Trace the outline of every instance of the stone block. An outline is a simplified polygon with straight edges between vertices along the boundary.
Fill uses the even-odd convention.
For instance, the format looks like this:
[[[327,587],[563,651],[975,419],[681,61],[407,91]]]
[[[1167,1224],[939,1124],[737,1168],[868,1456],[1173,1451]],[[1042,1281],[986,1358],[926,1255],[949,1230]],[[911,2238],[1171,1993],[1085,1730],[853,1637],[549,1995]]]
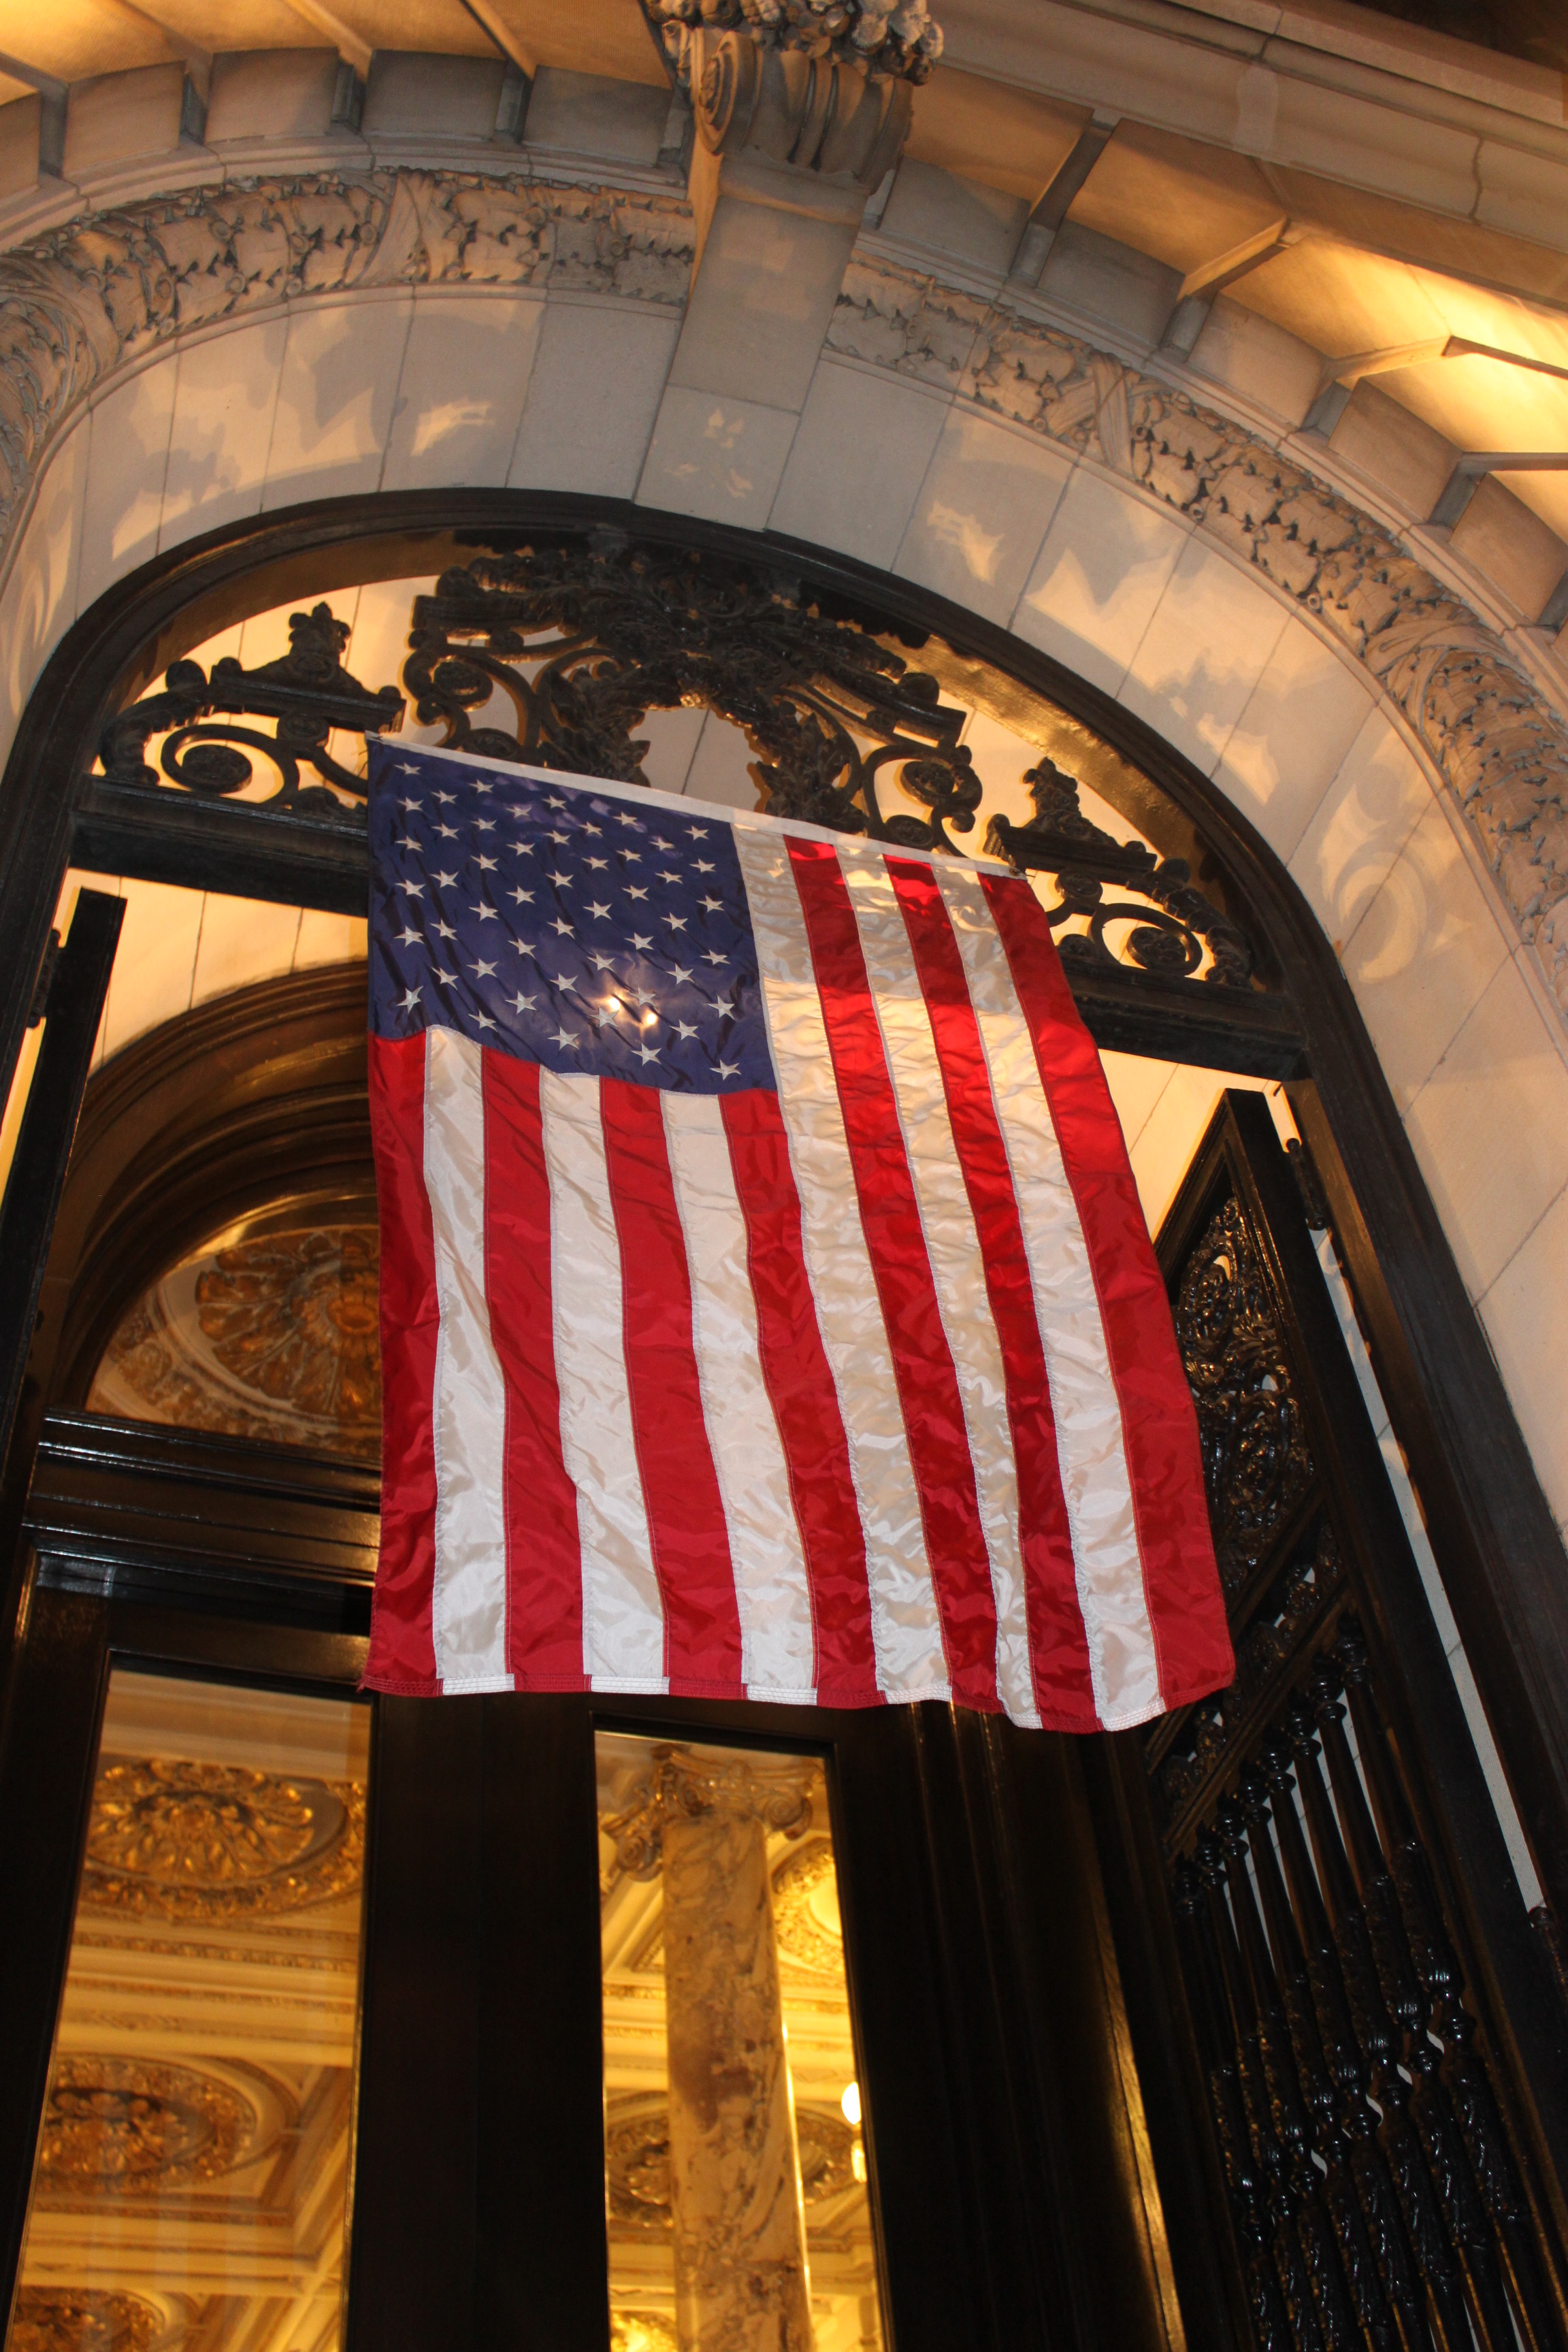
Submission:
[[[37,184],[40,167],[43,100],[36,91],[14,97],[0,107],[0,202],[32,190]]]
[[[261,506],[273,509],[304,499],[364,493],[378,488],[393,405],[411,321],[412,296],[405,292],[390,299],[303,306],[290,316],[269,449]]]
[[[1117,692],[1190,535],[1189,527],[1094,472],[1080,467],[1070,478],[1011,624],[1015,632],[1108,692]]]
[[[542,298],[462,296],[433,292],[417,297],[402,364],[380,486],[388,489],[464,484],[503,484],[507,478],[544,311]]]
[[[1425,772],[1390,719],[1380,709],[1371,712],[1310,820],[1288,865],[1337,952],[1342,952],[1395,861],[1432,803],[1432,792]]]
[[[913,159],[1021,198],[1031,207],[1066,161],[1088,116],[1084,110],[947,64],[914,94],[912,126],[905,152]]]
[[[1568,544],[1514,494],[1502,477],[1490,475],[1482,478],[1451,532],[1451,547],[1502,591],[1527,623],[1536,621],[1568,568]]]
[[[943,396],[871,371],[824,358],[816,373],[773,509],[769,527],[788,536],[831,547],[883,568],[892,565],[950,404]]]
[[[1568,1192],[1561,1192],[1491,1286],[1480,1304],[1480,1315],[1539,1475],[1558,1524],[1568,1538],[1568,1348],[1563,1345],[1563,1302],[1568,1296]]]
[[[1283,632],[1288,614],[1255,577],[1217,549],[1193,538],[1183,551],[1118,693],[1118,699],[1153,727],[1206,774],[1213,772]]]
[[[1472,1300],[1482,1297],[1568,1181],[1568,1075],[1558,1034],[1550,1032],[1530,989],[1511,958],[1503,963],[1411,1106],[1405,1125]]]
[[[1429,516],[1450,475],[1457,454],[1453,443],[1370,380],[1356,384],[1349,403],[1329,439],[1335,454],[1416,518]]]
[[[130,159],[172,152],[179,146],[185,72],[181,61],[144,66],[74,83],[68,94],[63,163],[64,175],[71,181]]]
[[[331,131],[340,60],[330,47],[228,52],[214,57],[205,134],[208,145],[264,139],[304,140],[324,137]]]
[[[637,492],[638,503],[753,529],[763,529],[774,500],[798,421],[795,413],[758,404],[727,398],[672,383],[666,389]]]
[[[91,408],[88,478],[82,525],[80,599],[84,609],[121,576],[155,553],[164,493],[178,363],[173,353],[114,386]]]
[[[1259,404],[1292,428],[1300,425],[1317,395],[1322,357],[1310,343],[1224,294],[1215,299],[1192,349],[1190,362],[1194,372]]]
[[[162,551],[184,539],[259,511],[288,328],[286,318],[275,316],[185,348],[179,356],[159,545]]]
[[[1069,218],[1058,234],[1041,277],[1039,290],[1045,299],[1060,302],[1152,348],[1160,341],[1180,292],[1181,273],[1131,247],[1102,236]]]
[[[510,487],[563,489],[629,499],[636,493],[679,330],[676,318],[628,305],[552,299],[547,306],[508,479]]]
[[[730,191],[736,175],[728,168],[710,213],[671,373],[671,382],[731,399],[796,411],[805,404],[855,241],[861,203],[832,205],[827,217]]]
[[[1420,821],[1357,925],[1343,951],[1343,964],[1398,1107],[1407,1109],[1510,951],[1491,899],[1463,855],[1447,806],[1435,803]]]
[[[657,162],[669,104],[668,89],[549,66],[540,68],[530,93],[524,132],[526,145],[602,156],[647,169]]]
[[[383,49],[374,55],[368,78],[362,126],[364,136],[416,134],[424,138],[491,140],[495,135],[508,62],[494,55],[456,56]]]
[[[897,559],[896,572],[999,623],[1007,623],[1016,607],[1070,472],[1070,460],[1025,430],[957,406],[949,412]]]
[[[908,155],[900,166],[879,225],[884,236],[915,244],[973,268],[1000,276],[1008,270],[1030,210],[1029,199]]]

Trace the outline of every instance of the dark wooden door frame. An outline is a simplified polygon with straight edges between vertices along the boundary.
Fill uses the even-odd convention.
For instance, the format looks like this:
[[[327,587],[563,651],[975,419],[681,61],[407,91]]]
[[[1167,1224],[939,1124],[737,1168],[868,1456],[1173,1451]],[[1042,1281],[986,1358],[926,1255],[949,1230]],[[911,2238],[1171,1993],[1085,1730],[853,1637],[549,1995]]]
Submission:
[[[540,2352],[585,2352],[607,2330],[594,1727],[802,1748],[826,1758],[892,2352],[1172,2351],[1184,2334],[1174,2287],[1193,2261],[1165,2245],[1116,1955],[1076,1743],[929,1706],[842,1713],[655,1699],[509,1696],[374,1702],[364,1982],[350,2294],[351,2352],[458,2352],[518,2343]],[[99,1724],[111,1665],[346,1692],[357,1682],[374,1553],[375,1479],[358,1466],[200,1435],[64,1415],[46,1427],[28,1531],[31,1559],[21,1656],[0,1763],[0,1871],[29,1928],[0,1939],[0,2305],[17,2263],[86,1827]],[[1186,2340],[1217,2341],[1194,2313]]]
[[[264,813],[198,806],[172,793],[141,835],[107,817],[86,771],[104,716],[197,640],[247,613],[366,579],[422,575],[483,548],[522,544],[531,532],[604,529],[784,566],[814,591],[918,636],[930,631],[1083,720],[1150,777],[1154,797],[1140,819],[1163,849],[1215,857],[1270,951],[1306,1040],[1306,1069],[1289,1083],[1290,1100],[1320,1170],[1377,1372],[1420,1494],[1447,1591],[1549,1903],[1568,1919],[1568,1557],[1348,984],[1325,936],[1280,861],[1221,793],[1143,723],[1050,658],[957,605],[857,562],[767,534],[751,535],[617,503],[559,495],[484,490],[394,494],[305,505],[195,539],[118,583],[65,636],[30,698],[0,791],[0,1074],[13,1068],[61,875],[70,856],[244,894],[342,906],[346,887],[339,843],[295,824],[287,855]]]

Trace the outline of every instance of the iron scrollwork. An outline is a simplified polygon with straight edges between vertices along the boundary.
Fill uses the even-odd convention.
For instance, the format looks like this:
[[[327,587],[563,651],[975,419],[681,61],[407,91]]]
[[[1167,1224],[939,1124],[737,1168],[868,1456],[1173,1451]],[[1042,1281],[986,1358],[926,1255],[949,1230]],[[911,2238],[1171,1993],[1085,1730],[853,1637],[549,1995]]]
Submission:
[[[421,724],[443,724],[447,746],[488,757],[647,784],[643,763],[651,744],[635,733],[649,711],[700,705],[742,730],[758,756],[753,772],[772,814],[910,847],[958,851],[953,835],[973,834],[983,789],[959,737],[966,712],[942,702],[938,683],[853,622],[826,614],[787,578],[690,552],[647,549],[605,532],[586,545],[537,546],[447,571],[415,606],[411,657],[404,671]],[[881,807],[878,782],[889,772],[931,812],[929,821]],[[499,688],[512,708],[510,730],[472,722]]]
[[[646,785],[650,739],[637,731],[650,712],[692,708],[710,711],[745,735],[760,801],[773,814],[901,847],[956,855],[976,847],[984,786],[962,736],[969,715],[865,616],[837,609],[784,570],[603,530],[480,556],[442,572],[433,592],[415,597],[404,682],[421,728],[439,730],[442,746],[498,761]],[[162,686],[108,721],[100,746],[109,786],[181,788],[207,800],[244,797],[275,814],[357,824],[367,787],[331,750],[333,730],[367,736],[397,731],[405,706],[397,687],[369,691],[342,667],[349,629],[322,604],[289,618],[290,652],[261,667],[176,660]],[[1251,991],[1255,961],[1245,933],[1193,884],[1186,863],[1114,838],[1083,814],[1077,780],[1045,757],[1024,776],[1036,813],[1026,824],[993,820],[984,847],[1020,869],[1050,871],[1058,894],[1047,915],[1068,964]],[[238,722],[269,719],[274,732]]]
[[[1126,923],[1125,960],[1153,976],[1180,981],[1197,975],[1206,946],[1212,961],[1205,978],[1210,984],[1247,988],[1256,961],[1246,934],[1194,885],[1186,860],[1157,857],[1142,841],[1123,844],[1090,822],[1080,809],[1077,782],[1047,757],[1025,774],[1036,814],[1022,826],[997,815],[987,829],[986,848],[1020,869],[1049,872],[1056,879],[1059,904],[1049,911],[1053,930],[1075,917],[1087,918],[1088,930],[1066,935],[1058,942],[1065,959],[1109,967],[1121,963],[1108,937],[1110,926]],[[1154,907],[1105,898],[1106,887],[1117,886],[1136,890]]]
[[[231,656],[216,661],[209,675],[193,659],[177,660],[166,670],[163,691],[142,698],[107,722],[99,750],[107,782],[155,787],[162,779],[145,758],[147,743],[161,734],[160,763],[163,779],[203,798],[226,798],[242,793],[255,782],[258,759],[275,770],[279,782],[264,802],[271,809],[303,815],[336,815],[365,799],[365,782],[332,757],[327,746],[335,729],[367,735],[398,731],[405,705],[395,686],[367,691],[342,665],[350,630],[324,603],[289,618],[289,654],[247,671]],[[274,719],[273,735],[231,723],[242,715]],[[308,768],[321,780],[313,785],[302,781]]]
[[[1222,1577],[1231,1596],[1241,1594],[1301,1505],[1315,1479],[1280,1319],[1245,1212],[1234,1195],[1220,1207],[1186,1264],[1173,1308],[1184,1366],[1196,1404],[1208,1496]]]

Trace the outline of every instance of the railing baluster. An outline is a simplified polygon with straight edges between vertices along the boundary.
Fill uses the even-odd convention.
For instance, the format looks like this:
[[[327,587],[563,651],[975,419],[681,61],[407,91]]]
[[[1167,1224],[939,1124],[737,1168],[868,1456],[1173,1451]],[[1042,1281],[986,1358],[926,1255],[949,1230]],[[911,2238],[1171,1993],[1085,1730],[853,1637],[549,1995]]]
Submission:
[[[1312,1676],[1312,1702],[1339,1820],[1373,1931],[1373,1947],[1386,2002],[1401,2032],[1400,2066],[1411,2084],[1408,2105],[1472,2327],[1483,2352],[1511,2352],[1513,2335],[1496,2262],[1447,2093],[1437,2074],[1441,2052],[1426,2029],[1433,2003],[1423,1987],[1402,1904],[1346,1736],[1338,1675],[1322,1660]]]
[[[1279,1979],[1254,1895],[1253,1874],[1262,1867],[1260,1848],[1268,1843],[1267,1812],[1261,1811],[1262,1837],[1247,1835],[1261,1811],[1226,1801],[1215,1815],[1226,1856],[1232,1912],[1258,2033],[1260,2056],[1275,2135],[1285,2157],[1287,2185],[1295,2205],[1295,2221],[1320,2329],[1326,2346],[1353,2347],[1359,2336],[1345,2284],[1323,2178],[1313,2159],[1310,2126],[1296,2047]]]
[[[1556,2335],[1529,2235],[1518,2181],[1489,2082],[1472,2045],[1477,2025],[1464,2003],[1459,1966],[1443,1922],[1426,1856],[1415,1827],[1372,1688],[1370,1665],[1360,1627],[1349,1619],[1342,1626],[1334,1660],[1342,1674],[1381,1846],[1394,1885],[1412,1958],[1430,2004],[1424,2040],[1442,2042],[1443,2056],[1416,2090],[1445,2140],[1456,2128],[1469,2163],[1471,2191],[1461,2200],[1473,2246],[1474,2293],[1485,2302],[1487,2327],[1500,2347],[1510,2346],[1515,2324],[1530,2352],[1544,2352]],[[1512,2295],[1503,2294],[1505,2274]]]
[[[1321,1885],[1324,1889],[1356,2032],[1372,2067],[1368,2090],[1381,2115],[1377,2137],[1395,2190],[1406,2242],[1423,2287],[1428,2323],[1440,2352],[1469,2352],[1470,2334],[1464,2310],[1462,2287],[1409,2113],[1410,2085],[1399,2067],[1395,2020],[1373,1928],[1353,1869],[1354,1854],[1344,1837],[1322,1777],[1312,1716],[1295,1706],[1287,1716],[1297,1761],[1297,1777]]]
[[[1226,1856],[1220,1837],[1206,1832],[1197,1842],[1197,1867],[1207,1895],[1207,1915],[1237,2055],[1243,2102],[1256,2161],[1266,2187],[1270,2250],[1295,2352],[1324,2352],[1306,2265],[1295,2224],[1296,2200],[1290,2185],[1289,2155],[1275,2129],[1260,2026],[1226,1895]]]
[[[1334,2321],[1345,2341],[1359,2340],[1372,2352],[1394,2352],[1400,2338],[1386,2300],[1381,2291],[1349,2158],[1349,2135],[1342,2126],[1342,2103],[1328,2066],[1303,1951],[1272,1837],[1268,1784],[1260,1771],[1250,1771],[1241,1778],[1241,1802],[1249,1828],[1248,1850],[1304,2101],[1311,2118],[1311,2152],[1323,2169],[1322,2195],[1331,2227],[1342,2285],[1342,2316]]]
[[[1173,1890],[1184,1968],[1236,2228],[1258,2352],[1291,2352],[1290,2329],[1273,2263],[1266,2221],[1266,2184],[1257,2159],[1240,2089],[1240,2051],[1233,2030],[1207,1915],[1205,1890],[1195,1867],[1184,1862],[1175,1872]]]
[[[1352,2023],[1341,1962],[1324,1898],[1296,1809],[1289,1745],[1278,1736],[1263,1750],[1265,1778],[1272,1796],[1273,1821],[1290,1899],[1292,1920],[1324,2063],[1338,2097],[1338,2126],[1347,2146],[1356,2212],[1343,2214],[1342,2252],[1360,2311],[1384,2313],[1384,2333],[1368,2340],[1397,2345],[1402,2352],[1425,2352],[1430,2338],[1394,2184],[1375,2131],[1377,2119],[1368,2099],[1372,2064]],[[1342,1909],[1350,1899],[1347,1872],[1336,1891]],[[1371,2272],[1363,2268],[1362,2245]]]

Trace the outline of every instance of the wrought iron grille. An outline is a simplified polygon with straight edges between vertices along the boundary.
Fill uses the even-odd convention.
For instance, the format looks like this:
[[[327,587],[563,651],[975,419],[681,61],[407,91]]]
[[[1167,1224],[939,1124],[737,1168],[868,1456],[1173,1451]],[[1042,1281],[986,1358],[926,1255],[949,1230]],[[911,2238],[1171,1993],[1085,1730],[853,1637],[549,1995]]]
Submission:
[[[1229,1691],[1152,1727],[1143,1745],[1175,1912],[1182,1964],[1258,2352],[1340,2352],[1340,2347],[1542,2352],[1565,2341],[1551,2252],[1503,2120],[1503,2106],[1363,1633],[1358,1594],[1264,1245],[1238,1190],[1212,1204],[1172,1280],[1178,1338],[1198,1413],[1213,1523],[1238,1665]]]
[[[977,817],[985,786],[961,736],[968,714],[879,632],[785,574],[692,549],[647,545],[605,532],[475,558],[414,599],[403,682],[418,722],[445,746],[493,759],[645,784],[648,740],[637,732],[648,712],[701,706],[745,734],[761,806],[835,831],[952,855],[982,845]],[[342,666],[349,632],[324,604],[291,616],[289,654],[248,671],[234,659],[174,662],[160,688],[111,718],[100,740],[102,782],[110,795],[178,793],[359,835],[366,783],[333,740],[397,731],[405,719],[404,695],[391,684],[373,693]],[[1213,1003],[1256,1004],[1261,986],[1253,946],[1242,926],[1194,884],[1188,864],[1097,826],[1081,807],[1079,781],[1045,756],[1022,775],[1035,813],[1026,824],[994,818],[984,835],[986,852],[1056,880],[1048,918],[1075,971],[1202,982]]]

